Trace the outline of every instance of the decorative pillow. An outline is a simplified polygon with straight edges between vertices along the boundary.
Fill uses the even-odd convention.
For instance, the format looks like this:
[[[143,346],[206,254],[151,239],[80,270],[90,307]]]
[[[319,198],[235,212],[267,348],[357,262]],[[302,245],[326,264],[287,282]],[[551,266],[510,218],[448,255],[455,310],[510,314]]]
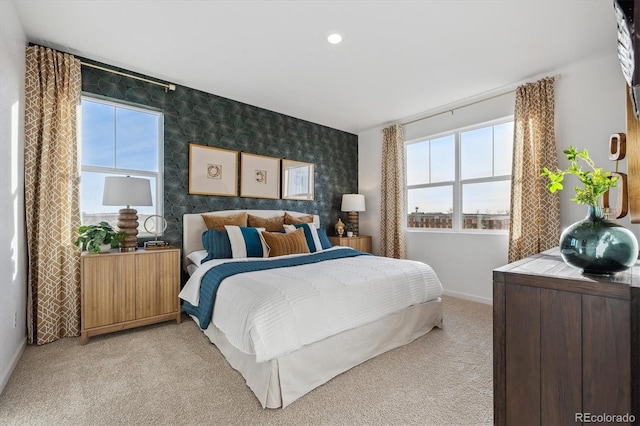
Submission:
[[[321,244],[322,249],[324,250],[332,247],[332,245],[328,237],[326,229],[322,228],[318,228],[320,229],[317,229],[318,236]]]
[[[248,227],[258,227],[265,228],[265,230],[270,232],[277,231],[283,231],[284,219],[284,215],[279,217],[265,218],[260,217],[249,214],[248,217]]]
[[[297,229],[302,228],[304,233],[305,238],[309,249],[309,252],[313,253],[324,250],[323,249],[317,230],[317,229],[313,223],[302,223],[304,224],[288,225],[284,225],[286,233],[291,233],[296,231]]]
[[[262,232],[262,235],[266,243],[270,247],[269,257],[276,257],[290,254],[309,253],[309,250],[304,233],[303,229],[297,229],[296,231],[284,234],[280,233]]]
[[[287,212],[285,212],[284,217],[284,223],[288,225],[292,225],[306,223],[313,223],[314,221],[314,217],[313,215],[309,215],[297,217],[291,215]]]
[[[200,263],[213,259],[223,259],[232,258],[232,251],[228,233],[225,231],[221,231],[214,229],[210,229],[202,234],[202,243],[207,252],[207,255]]]
[[[269,249],[261,235],[261,233],[265,228],[256,228],[225,225],[229,239],[233,258],[262,257],[269,257]]]
[[[199,265],[203,260],[207,258],[208,252],[207,254],[207,250],[197,250],[187,255],[187,259],[188,259],[193,263]]]
[[[233,215],[225,216],[221,216],[209,214],[203,214],[201,215],[206,225],[207,229],[215,229],[221,231],[225,231],[225,225],[241,226],[246,227],[247,225],[247,212],[243,212]]]

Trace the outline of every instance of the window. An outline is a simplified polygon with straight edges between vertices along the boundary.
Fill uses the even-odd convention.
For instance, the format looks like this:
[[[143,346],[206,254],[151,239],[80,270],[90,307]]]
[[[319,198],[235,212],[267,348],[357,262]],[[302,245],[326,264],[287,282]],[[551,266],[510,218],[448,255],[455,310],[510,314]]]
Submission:
[[[454,231],[467,230],[509,230],[510,189],[513,135],[513,118],[508,118],[415,141],[406,143],[406,166],[408,229],[423,228],[449,229]]]
[[[81,219],[83,224],[91,224],[106,221],[115,227],[117,223],[118,210],[127,206],[103,206],[102,201],[105,177],[117,175],[146,178],[151,182],[153,206],[146,207],[134,206],[138,211],[139,231],[140,236],[148,235],[143,227],[144,221],[149,215],[162,214],[162,199],[163,117],[161,112],[117,102],[83,96],[81,110],[81,172],[80,195]]]

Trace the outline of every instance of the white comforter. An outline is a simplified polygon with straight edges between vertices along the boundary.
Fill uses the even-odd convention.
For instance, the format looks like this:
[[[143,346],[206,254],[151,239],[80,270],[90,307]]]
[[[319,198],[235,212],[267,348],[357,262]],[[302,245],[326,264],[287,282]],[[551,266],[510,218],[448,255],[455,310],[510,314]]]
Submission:
[[[442,286],[432,268],[421,262],[372,256],[359,256],[299,266],[244,273],[227,278],[221,284],[217,293],[212,319],[212,323],[224,333],[229,342],[245,353],[255,354],[257,363],[272,359],[341,332],[366,324],[415,304],[437,299],[443,292]],[[213,260],[201,265],[191,277],[179,296],[194,305],[198,305],[200,280],[207,270],[225,261]]]

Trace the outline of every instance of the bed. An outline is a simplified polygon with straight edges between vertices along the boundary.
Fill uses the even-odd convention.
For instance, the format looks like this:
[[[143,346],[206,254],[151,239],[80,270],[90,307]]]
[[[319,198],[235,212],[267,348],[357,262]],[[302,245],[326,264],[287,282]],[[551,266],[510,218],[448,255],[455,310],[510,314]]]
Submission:
[[[384,258],[361,253],[347,247],[319,248],[315,253],[295,254],[271,258],[214,259],[197,264],[205,254],[201,235],[208,230],[201,214],[185,214],[184,218],[183,253],[183,266],[190,276],[180,295],[185,310],[224,356],[232,367],[241,373],[263,408],[283,408],[330,379],[375,356],[408,343],[442,325],[442,286],[432,269],[420,262]],[[205,306],[209,292],[205,288],[206,278],[226,268],[246,268],[250,270],[220,277],[210,317],[193,310]],[[232,210],[205,213],[223,217],[245,212],[256,217],[269,218],[284,216],[285,210]],[[298,218],[308,215],[304,213],[287,211],[288,215]],[[319,218],[314,214],[313,225],[303,226],[319,228]],[[391,284],[403,279],[407,284]]]

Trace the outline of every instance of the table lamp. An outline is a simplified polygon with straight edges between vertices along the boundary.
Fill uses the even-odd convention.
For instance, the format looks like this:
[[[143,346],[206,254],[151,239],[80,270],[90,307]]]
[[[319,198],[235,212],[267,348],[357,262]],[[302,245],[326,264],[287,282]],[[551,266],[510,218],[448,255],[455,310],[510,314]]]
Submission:
[[[359,222],[359,211],[365,211],[365,200],[364,195],[360,194],[344,194],[342,197],[342,201],[341,210],[344,212],[348,212],[348,222],[353,225],[353,230],[354,236],[358,236]]]
[[[131,207],[132,205],[137,206],[152,206],[151,187],[149,179],[118,176],[110,176],[105,178],[103,198],[102,204],[108,206],[127,206],[124,208],[120,209],[117,224],[118,228],[128,235],[120,243],[120,252],[126,252],[135,251],[137,248],[138,221],[137,210]]]

